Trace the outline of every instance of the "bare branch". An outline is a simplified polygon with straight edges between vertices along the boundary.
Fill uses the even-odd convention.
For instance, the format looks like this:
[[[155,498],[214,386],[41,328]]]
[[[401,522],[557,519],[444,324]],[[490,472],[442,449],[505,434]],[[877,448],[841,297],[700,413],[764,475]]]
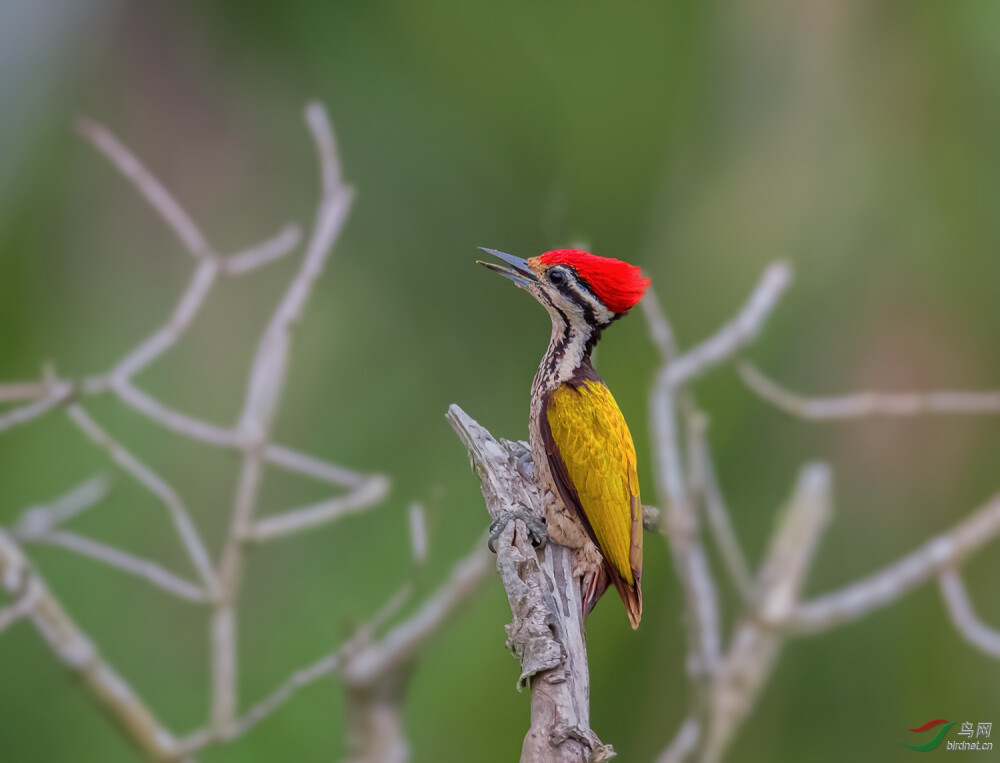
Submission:
[[[302,235],[298,225],[287,225],[278,235],[251,248],[238,253],[227,258],[223,266],[224,272],[227,276],[239,276],[260,268],[289,254],[299,245]]]
[[[876,609],[892,603],[905,593],[959,564],[971,554],[1000,535],[1000,493],[949,531],[936,536],[914,551],[879,571],[838,591],[821,596],[801,604],[792,612],[768,620],[769,625],[796,632],[810,633],[823,631],[839,624],[856,620]]]
[[[657,492],[667,500],[661,515],[661,525],[671,548],[672,559],[684,596],[688,654],[687,671],[694,681],[702,681],[715,670],[720,651],[719,619],[717,595],[699,535],[696,509],[685,481],[680,438],[676,413],[675,391],[669,376],[670,363],[666,363],[661,369],[650,398]]]
[[[173,409],[135,385],[134,378],[179,342],[192,326],[220,277],[241,276],[289,254],[300,243],[301,232],[290,225],[272,239],[228,257],[221,257],[170,193],[105,127],[80,119],[79,130],[147,199],[198,262],[190,281],[166,322],[119,360],[107,373],[74,380],[57,380],[52,371],[40,382],[0,384],[0,402],[27,402],[0,415],[0,432],[63,406],[79,429],[125,471],[164,504],[203,584],[195,585],[153,561],[80,535],[56,529],[103,495],[105,483],[87,483],[51,506],[26,511],[15,534],[23,540],[60,546],[144,580],[186,600],[211,603],[212,712],[210,726],[189,736],[180,747],[54,603],[38,577],[31,575],[26,588],[7,574],[2,581],[16,601],[0,611],[0,630],[27,613],[58,654],[84,676],[87,685],[150,759],[186,758],[207,744],[240,736],[290,698],[299,688],[340,668],[350,656],[361,655],[355,678],[366,676],[366,669],[393,675],[471,591],[490,561],[484,550],[466,559],[445,586],[381,643],[373,645],[374,631],[400,607],[410,591],[408,586],[337,652],[294,674],[270,696],[238,718],[237,601],[242,573],[243,545],[250,540],[268,540],[303,531],[373,505],[387,495],[389,483],[385,476],[360,473],[271,442],[271,425],[285,381],[294,328],[347,217],[353,192],[343,184],[332,129],[321,105],[310,104],[305,117],[315,141],[321,170],[321,197],[303,258],[260,339],[249,372],[244,403],[236,426],[221,426]],[[160,427],[192,440],[242,454],[242,464],[235,492],[231,522],[216,573],[178,492],[100,427],[76,400],[107,392]],[[349,490],[347,495],[254,522],[261,482],[267,464]],[[410,512],[415,560],[426,556],[427,540],[421,512]],[[4,571],[4,539],[19,554],[15,541],[0,531],[0,572]]]
[[[953,624],[960,634],[972,645],[990,657],[1000,659],[1000,632],[989,627],[976,616],[960,574],[955,568],[946,568],[938,577],[940,590]]]
[[[733,358],[754,341],[791,281],[792,272],[788,263],[776,262],[767,268],[746,304],[734,320],[724,326],[711,337],[687,352],[673,362],[667,375],[667,383],[676,388],[703,374],[712,368]]]
[[[116,378],[112,391],[123,402],[153,422],[179,435],[217,447],[242,451],[251,446],[236,430],[227,428],[196,418],[167,406],[124,378]],[[265,449],[265,460],[274,466],[337,486],[359,487],[378,475],[368,475],[277,444],[268,444]],[[0,431],[9,426],[25,422],[73,399],[74,394],[95,394],[108,389],[103,377],[92,377],[79,384],[63,381],[41,382],[31,388],[35,390],[53,390],[53,398],[35,402],[0,416]]]
[[[738,591],[746,598],[749,594],[752,583],[751,573],[744,553],[731,523],[730,516],[717,479],[706,435],[707,418],[699,414],[692,418],[689,428],[691,442],[689,446],[692,489],[703,499],[708,521],[724,564]]]
[[[207,591],[215,591],[217,587],[216,577],[201,539],[180,497],[164,480],[119,443],[109,436],[81,406],[75,404],[66,409],[70,419],[80,428],[83,433],[97,445],[107,451],[112,460],[163,503],[174,524],[182,544]]]
[[[35,607],[37,600],[37,587],[33,591],[25,592],[11,604],[1,609],[0,610],[0,633],[2,633],[8,628],[16,622],[29,616]]]
[[[670,744],[656,759],[656,763],[683,763],[688,760],[695,750],[700,739],[701,733],[699,722],[695,717],[689,716],[677,731],[674,738]]]
[[[213,698],[213,728],[218,731],[227,727],[235,718],[238,704],[236,619],[235,604],[242,574],[242,540],[251,532],[271,425],[284,384],[292,339],[291,328],[300,318],[312,289],[347,218],[352,194],[341,182],[333,135],[324,110],[319,104],[311,104],[306,111],[306,118],[313,135],[320,161],[322,193],[313,230],[300,269],[290,283],[261,337],[252,363],[242,411],[237,429],[246,448],[235,497],[228,536],[225,542],[219,566],[222,595],[213,615],[212,632]]]
[[[329,199],[340,194],[345,190],[341,173],[341,165],[334,132],[325,108],[319,101],[313,101],[306,106],[305,113],[305,119],[314,139],[319,156],[319,161],[321,172],[321,194],[323,199]]]
[[[50,389],[46,396],[21,406],[16,407],[0,415],[0,432],[28,422],[67,402],[73,397],[74,389],[71,385],[52,385],[44,384]]]
[[[15,382],[0,384],[0,403],[17,402],[27,400],[34,400],[51,395],[51,385],[44,381],[33,381],[31,382]]]
[[[265,457],[269,463],[289,471],[305,475],[330,484],[349,487],[358,487],[371,479],[381,475],[369,475],[335,464],[322,460],[310,455],[296,451],[281,445],[269,444],[265,450]]]
[[[134,376],[163,354],[178,341],[194,320],[215,283],[220,269],[218,261],[213,259],[202,262],[195,270],[191,280],[166,324],[122,359],[110,373],[109,378],[113,387]]]
[[[407,584],[394,594],[371,620],[358,630],[356,634],[336,652],[326,656],[309,666],[296,672],[265,699],[255,705],[235,724],[230,733],[230,737],[242,735],[289,700],[298,690],[326,675],[330,675],[342,667],[346,659],[372,640],[376,632],[399,611],[412,594],[412,587]]]
[[[193,603],[204,603],[209,600],[207,592],[195,584],[180,577],[153,561],[141,558],[127,552],[77,534],[63,531],[48,531],[40,533],[19,533],[15,536],[23,542],[56,546],[72,551],[139,578],[175,596]]]
[[[779,620],[789,615],[795,608],[800,591],[818,546],[818,542],[832,515],[831,499],[832,479],[829,466],[824,463],[812,463],[802,467],[790,504],[785,510],[755,582],[754,607],[765,620]]]
[[[806,420],[839,420],[878,416],[893,417],[904,417],[929,414],[967,414],[976,415],[1000,413],[1000,391],[986,392],[938,391],[934,392],[896,393],[865,392],[838,397],[805,397],[780,386],[748,361],[740,361],[737,367],[741,377],[748,387],[763,399],[782,411]]]
[[[115,383],[113,391],[121,401],[139,413],[168,430],[190,439],[223,448],[236,449],[240,446],[235,432],[188,415],[170,408],[126,380]]]
[[[347,516],[361,512],[378,504],[386,497],[389,491],[389,483],[387,479],[375,475],[367,482],[356,488],[346,495],[340,496],[315,504],[266,517],[253,523],[243,536],[244,540],[256,542],[270,541],[315,528],[320,525],[332,523]]]
[[[253,445],[242,440],[238,432],[190,416],[167,406],[126,381],[115,386],[114,391],[120,399],[138,412],[170,431],[206,444],[228,449],[243,451]],[[368,475],[315,457],[281,445],[269,444],[265,447],[264,456],[267,462],[282,469],[307,476],[332,485],[348,487],[361,487],[374,478],[387,479],[379,475]]]
[[[486,538],[478,540],[473,551],[455,565],[448,580],[415,613],[393,629],[379,641],[351,656],[344,670],[344,680],[354,686],[377,683],[378,679],[411,660],[423,644],[436,633],[453,612],[475,592],[488,572],[494,568],[493,556],[486,547]]]
[[[739,588],[745,592],[749,574],[712,473],[710,455],[704,439],[704,424],[687,385],[701,374],[739,355],[756,337],[791,280],[791,269],[782,262],[769,266],[737,317],[695,348],[680,355],[673,331],[655,298],[644,300],[644,310],[651,335],[661,355],[661,364],[649,402],[658,492],[664,502],[660,515],[661,529],[667,538],[684,599],[684,617],[687,646],[687,671],[695,690],[693,714],[661,757],[664,761],[683,760],[693,753],[706,725],[712,722],[717,670],[722,658],[718,596],[699,530],[696,495],[700,492],[709,510],[711,527],[718,537],[723,556]],[[687,437],[682,436],[681,420],[686,425]],[[685,460],[692,479],[690,485]]]
[[[80,117],[77,121],[77,130],[85,138],[111,162],[136,188],[174,232],[192,255],[199,260],[209,258],[214,255],[204,236],[188,214],[166,189],[124,145],[105,127],[87,118]]]
[[[349,727],[347,760],[351,763],[403,763],[410,758],[403,724],[403,702],[413,663],[419,650],[440,628],[459,606],[477,590],[481,581],[493,567],[492,556],[487,549],[485,538],[477,543],[475,549],[455,566],[448,581],[413,614],[377,642],[373,642],[346,656],[341,673],[345,686]]]
[[[651,338],[658,350],[662,361],[672,361],[679,353],[679,348],[677,344],[674,331],[661,306],[658,297],[652,287],[649,287],[640,303],[642,309],[646,319]]]
[[[340,184],[339,163],[334,150],[334,139],[324,110],[316,103],[307,108],[307,118],[315,140],[321,161],[323,193],[314,228],[300,269],[286,291],[259,343],[251,371],[240,429],[253,434],[269,425],[283,385],[291,339],[291,327],[300,318],[313,285],[321,273],[334,243],[347,217],[353,193],[350,189]]]
[[[219,734],[232,723],[238,711],[238,691],[237,620],[236,603],[242,571],[242,539],[249,530],[262,476],[262,460],[258,449],[246,453],[238,480],[231,522],[219,565],[220,596],[213,612],[211,624],[212,729]]]
[[[411,548],[413,559],[419,566],[426,562],[428,554],[428,542],[426,522],[426,513],[422,504],[414,501],[410,506],[408,511],[411,543]]]
[[[30,536],[44,533],[65,522],[94,506],[105,498],[110,486],[110,479],[104,475],[98,475],[87,480],[71,489],[48,505],[30,507],[23,512],[15,528],[15,533],[21,536]]]
[[[36,570],[32,567],[15,541],[0,529],[0,582],[8,594],[17,597],[29,595],[33,598],[29,617],[54,654],[68,669],[79,676],[84,686],[106,711],[126,737],[132,741],[148,759],[161,761],[173,759],[176,752],[176,741],[170,732],[161,725],[130,686],[105,659],[84,631],[70,618]]]
[[[734,357],[754,340],[791,280],[791,268],[785,263],[774,263],[767,268],[745,305],[735,319],[724,326],[712,337],[679,357],[672,329],[654,298],[643,305],[650,331],[661,353],[662,365],[650,399],[650,406],[659,493],[668,499],[660,520],[671,547],[675,568],[684,593],[689,655],[688,673],[696,680],[713,672],[720,653],[719,618],[716,591],[700,539],[695,505],[685,478],[682,440],[677,419],[678,395],[682,396],[682,409],[689,422],[694,414],[694,405],[682,388],[689,382],[709,369]]]
[[[803,468],[790,503],[774,536],[757,579],[750,613],[737,624],[728,649],[715,676],[707,731],[701,750],[703,763],[718,763],[736,731],[750,713],[778,658],[782,642],[782,635],[762,626],[759,619],[785,617],[794,607],[821,535],[831,516],[830,497],[830,470],[825,464],[812,464]]]
[[[412,586],[406,584],[393,595],[368,622],[361,626],[349,640],[338,649],[307,666],[296,671],[267,696],[253,706],[230,726],[218,733],[206,728],[193,733],[179,744],[184,754],[190,755],[215,742],[235,739],[245,734],[288,702],[303,688],[340,670],[346,658],[371,642],[376,632],[401,609],[412,594]]]

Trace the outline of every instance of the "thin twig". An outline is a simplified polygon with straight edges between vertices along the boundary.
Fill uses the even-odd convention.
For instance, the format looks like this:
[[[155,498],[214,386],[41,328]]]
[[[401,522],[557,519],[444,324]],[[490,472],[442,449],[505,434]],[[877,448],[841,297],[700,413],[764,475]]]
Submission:
[[[717,595],[699,535],[696,508],[687,485],[682,454],[682,442],[677,420],[676,381],[670,370],[676,362],[676,348],[671,339],[673,333],[665,316],[654,299],[644,308],[652,336],[660,338],[657,343],[662,355],[662,364],[650,397],[650,412],[654,442],[655,471],[658,493],[667,499],[661,515],[661,526],[670,544],[674,566],[684,594],[685,621],[688,648],[687,671],[703,695],[707,688],[707,679],[714,670],[720,654],[719,620]]]
[[[956,629],[969,643],[990,657],[1000,659],[1000,631],[990,628],[976,616],[960,574],[955,568],[947,568],[938,576],[939,587],[950,617]]]
[[[696,749],[701,736],[701,730],[698,720],[690,715],[681,725],[670,744],[656,759],[656,763],[685,763]]]
[[[24,536],[41,534],[50,530],[98,504],[107,496],[111,480],[105,475],[97,475],[74,487],[47,505],[30,507],[23,511],[15,527],[15,533]]]
[[[238,706],[236,613],[235,609],[242,573],[243,540],[251,530],[272,421],[284,384],[292,338],[291,327],[300,319],[313,286],[320,274],[346,219],[352,196],[350,189],[342,185],[331,125],[322,106],[315,103],[306,108],[306,119],[314,138],[320,160],[322,193],[313,230],[299,270],[290,283],[262,335],[252,363],[242,411],[237,428],[246,447],[235,496],[229,530],[218,566],[222,594],[213,614],[212,631],[213,699],[213,729],[226,728],[236,716]]]
[[[212,592],[217,590],[216,576],[203,543],[180,497],[170,485],[100,427],[94,419],[80,406],[75,404],[66,409],[69,417],[86,436],[97,445],[107,451],[111,459],[159,500],[167,510],[183,546],[201,580],[205,590]]]
[[[194,257],[200,259],[212,257],[213,253],[204,236],[190,216],[162,184],[107,128],[92,120],[82,117],[77,120],[77,131],[105,156],[136,188],[164,220]]]
[[[106,660],[87,635],[66,612],[36,570],[32,567],[16,542],[4,531],[0,529],[0,583],[11,596],[30,595],[33,599],[29,617],[54,654],[67,668],[80,677],[84,685],[107,712],[128,739],[141,749],[146,758],[159,761],[173,760],[176,752],[176,741],[170,732],[161,724],[124,679]]]
[[[167,323],[122,359],[108,375],[112,387],[130,379],[173,346],[194,321],[216,281],[220,268],[216,259],[204,260],[195,270],[190,283],[178,302]]]
[[[0,416],[0,433],[16,426],[24,424],[54,409],[72,399],[74,392],[72,385],[56,385],[53,389],[52,385],[45,385],[50,388],[46,396],[32,402],[13,408]]]
[[[245,455],[238,480],[232,518],[219,565],[220,594],[212,615],[211,626],[212,714],[212,728],[219,734],[232,723],[238,711],[238,692],[237,617],[236,604],[242,572],[242,538],[248,532],[260,485],[263,468],[259,450]]]
[[[253,443],[246,443],[237,430],[220,426],[192,416],[171,408],[134,385],[126,378],[116,378],[112,391],[124,403],[153,422],[179,435],[220,448],[243,451]],[[359,487],[375,477],[386,479],[382,476],[365,474],[282,445],[271,443],[265,447],[265,458],[271,465],[336,486]],[[52,390],[52,396],[0,415],[0,432],[6,427],[25,422],[73,399],[75,394],[97,394],[109,390],[105,376],[93,376],[78,385],[61,379],[30,386],[34,390]]]
[[[832,397],[806,397],[781,386],[766,376],[750,362],[743,360],[737,366],[740,376],[749,388],[763,399],[782,411],[806,420],[839,420],[881,416],[890,417],[905,417],[929,414],[963,414],[980,415],[1000,412],[1000,391],[983,392],[943,391],[904,393],[863,392],[849,395]]]
[[[1000,535],[1000,493],[950,530],[931,539],[914,551],[879,571],[838,591],[826,594],[800,604],[788,615],[769,620],[768,625],[799,633],[812,633],[826,630],[840,624],[856,620],[874,610],[892,603],[905,593],[959,564],[971,554]]]
[[[472,552],[455,564],[447,581],[413,614],[386,634],[383,638],[351,656],[344,670],[344,680],[355,686],[372,683],[411,659],[419,649],[478,588],[480,583],[495,566],[493,556],[486,547],[486,538],[478,540]]]
[[[706,434],[707,418],[703,415],[696,415],[689,425],[690,441],[689,449],[692,485],[703,500],[709,527],[714,537],[724,564],[736,588],[745,599],[749,595],[752,583],[752,576],[743,550],[733,528],[730,516],[718,482]]]
[[[267,696],[255,704],[229,726],[217,733],[208,727],[192,733],[179,744],[184,754],[190,755],[215,742],[231,740],[242,736],[283,706],[305,687],[340,670],[346,658],[371,642],[376,632],[401,609],[412,594],[412,585],[406,584],[387,600],[371,619],[359,628],[349,640],[336,650],[305,667],[295,671]]]
[[[667,760],[683,760],[692,754],[712,716],[713,680],[722,657],[718,595],[701,537],[693,485],[688,485],[688,466],[707,500],[712,500],[712,525],[718,534],[720,511],[727,526],[720,492],[709,497],[711,486],[707,471],[710,457],[707,448],[691,448],[698,441],[699,414],[688,383],[716,366],[734,359],[755,339],[789,283],[792,271],[785,263],[775,263],[768,267],[737,317],[693,349],[681,355],[672,328],[654,295],[648,293],[642,304],[652,338],[660,353],[662,363],[649,399],[657,491],[665,501],[660,517],[661,528],[669,543],[674,566],[684,598],[684,618],[687,647],[687,671],[694,689],[693,712],[663,756]],[[741,552],[734,554],[724,552],[740,587],[745,589],[745,572],[739,572]],[[727,538],[724,527],[720,536],[723,548]],[[682,425],[686,428],[688,437],[682,436]],[[731,531],[728,538],[736,543]]]
[[[792,278],[792,271],[787,263],[777,262],[768,266],[747,302],[735,318],[720,329],[711,337],[683,354],[672,363],[666,381],[675,388],[702,375],[712,368],[733,358],[756,339],[767,319],[774,310]]]
[[[129,351],[107,373],[60,381],[50,371],[42,381],[0,385],[0,402],[27,402],[0,415],[0,432],[64,405],[72,421],[125,471],[164,504],[204,585],[195,585],[152,561],[112,546],[55,528],[104,496],[105,482],[87,483],[51,505],[27,511],[15,532],[28,541],[57,545],[131,574],[187,600],[212,602],[212,714],[210,726],[188,737],[179,751],[173,739],[59,607],[36,574],[31,573],[14,540],[0,532],[0,578],[15,602],[0,611],[0,628],[27,613],[61,658],[84,676],[86,685],[151,759],[187,757],[206,744],[240,736],[290,698],[300,687],[334,671],[349,655],[364,654],[357,675],[365,675],[365,665],[377,664],[391,673],[398,660],[411,658],[418,646],[472,590],[481,573],[471,557],[458,567],[454,578],[372,651],[368,651],[376,630],[403,604],[411,587],[407,586],[335,653],[294,674],[270,696],[238,718],[236,602],[242,570],[242,545],[248,540],[269,540],[313,527],[381,501],[389,489],[386,477],[364,474],[271,442],[271,425],[284,383],[294,326],[301,319],[309,295],[344,224],[351,201],[351,190],[343,184],[332,129],[321,105],[310,104],[305,117],[315,141],[321,170],[321,195],[313,230],[300,265],[261,337],[250,370],[243,408],[236,426],[222,426],[171,408],[135,385],[133,378],[176,345],[192,326],[221,276],[238,277],[283,257],[299,246],[301,235],[297,226],[288,226],[274,238],[225,258],[216,253],[191,217],[156,178],[104,126],[80,119],[79,130],[138,189],[198,262],[189,283],[166,322]],[[81,397],[109,393],[162,428],[194,441],[240,453],[242,460],[229,531],[216,573],[184,505],[175,489],[102,429],[77,402]],[[349,490],[346,496],[253,523],[258,493],[266,464]],[[412,517],[415,559],[426,555],[426,541]]]
[[[12,604],[0,609],[0,633],[2,633],[8,628],[16,622],[29,616],[36,605],[37,597],[30,592],[25,592],[15,600]]]
[[[650,286],[641,301],[640,306],[646,319],[650,336],[660,355],[661,361],[666,362],[674,360],[679,352],[674,330],[660,304],[659,299],[654,289]]]
[[[320,459],[284,446],[271,443],[265,448],[265,456],[269,464],[334,485],[349,487],[358,487],[372,478],[377,477],[386,478],[379,475],[369,475],[332,463]]]
[[[217,447],[244,452],[251,444],[244,441],[235,429],[228,429],[191,416],[171,408],[127,382],[122,382],[113,389],[120,399],[135,410],[166,429],[179,435]],[[272,443],[265,447],[264,456],[268,464],[336,486],[359,487],[376,478],[386,480],[384,476],[366,474],[329,462],[282,445]]]
[[[34,381],[30,382],[12,382],[0,384],[0,404],[5,403],[29,400],[33,401],[51,394],[50,385],[44,381]]]
[[[455,565],[449,578],[418,610],[380,639],[347,656],[341,674],[344,681],[349,722],[348,760],[378,763],[401,763],[409,758],[403,720],[404,689],[409,679],[413,662],[417,653],[457,609],[477,591],[480,583],[494,567],[492,555],[486,548],[486,538],[481,538],[471,553]]]
[[[123,572],[139,578],[166,592],[192,603],[205,603],[210,595],[199,586],[175,574],[153,561],[139,557],[125,551],[74,533],[63,531],[46,532],[14,535],[22,542],[57,546],[97,561]]]
[[[290,254],[301,242],[301,229],[296,225],[289,225],[274,237],[251,248],[230,256],[225,260],[224,273],[228,276],[239,276],[250,272]]]
[[[389,493],[389,481],[381,477],[375,476],[368,481],[345,495],[257,520],[248,528],[242,538],[247,541],[260,542],[274,540],[311,529],[324,524],[329,524],[350,515],[364,511],[380,503]]]
[[[750,610],[736,625],[728,648],[721,662],[713,683],[709,719],[701,748],[700,760],[704,763],[717,763],[739,727],[750,714],[777,661],[783,641],[782,635],[761,625],[760,618],[775,618],[785,615],[794,608],[823,531],[831,516],[831,479],[829,467],[824,464],[810,464],[802,468],[792,497],[780,520],[757,578]]]
[[[415,563],[421,565],[426,562],[428,555],[428,539],[426,521],[426,513],[423,505],[419,502],[413,502],[410,506],[408,511],[412,556]]]
[[[218,426],[167,407],[144,391],[123,380],[115,384],[113,391],[121,401],[136,411],[167,430],[196,441],[222,448],[237,449],[240,445],[235,431]]]
[[[677,419],[678,397],[685,394],[683,386],[713,367],[733,358],[755,339],[790,282],[791,270],[787,264],[778,262],[768,267],[737,317],[693,349],[678,357],[674,333],[655,299],[649,300],[644,309],[650,332],[661,353],[662,365],[650,400],[659,490],[668,500],[662,518],[671,549],[676,570],[684,591],[689,650],[689,671],[693,677],[711,675],[719,657],[720,645],[717,596],[699,535],[696,511],[685,477],[682,442]],[[686,398],[683,409],[689,421],[694,412],[694,404]]]

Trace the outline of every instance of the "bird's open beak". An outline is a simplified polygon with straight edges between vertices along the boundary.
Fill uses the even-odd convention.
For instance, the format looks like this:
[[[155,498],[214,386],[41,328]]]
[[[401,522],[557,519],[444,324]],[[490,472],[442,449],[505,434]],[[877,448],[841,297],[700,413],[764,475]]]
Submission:
[[[527,287],[538,282],[537,277],[528,264],[527,260],[496,250],[483,247],[478,247],[483,251],[488,253],[502,260],[513,267],[508,268],[497,264],[476,260],[479,264],[510,279],[520,286]]]

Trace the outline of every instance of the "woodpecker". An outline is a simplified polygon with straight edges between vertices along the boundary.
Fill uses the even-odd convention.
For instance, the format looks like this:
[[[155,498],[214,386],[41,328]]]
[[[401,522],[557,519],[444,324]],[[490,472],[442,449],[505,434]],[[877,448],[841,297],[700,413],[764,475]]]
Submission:
[[[641,619],[642,515],[634,444],[626,422],[608,387],[592,365],[591,354],[605,328],[628,312],[641,298],[649,282],[639,268],[622,261],[572,249],[553,250],[527,260],[492,249],[481,248],[511,266],[478,261],[531,293],[548,311],[553,326],[550,340],[531,387],[529,441],[539,483],[547,497],[546,532],[555,542],[576,550],[574,573],[582,578],[582,609],[588,615],[611,582],[618,589],[633,629]]]

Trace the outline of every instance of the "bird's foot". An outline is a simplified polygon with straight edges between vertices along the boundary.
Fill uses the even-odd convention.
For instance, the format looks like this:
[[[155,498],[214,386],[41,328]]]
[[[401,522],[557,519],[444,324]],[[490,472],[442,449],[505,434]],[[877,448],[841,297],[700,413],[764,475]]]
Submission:
[[[546,524],[544,520],[525,510],[519,509],[511,511],[504,511],[492,522],[489,528],[490,537],[488,544],[490,551],[496,553],[495,543],[508,523],[518,519],[524,522],[529,532],[532,544],[536,548],[543,548],[549,539],[546,531]]]
[[[599,557],[596,559],[583,552],[577,554],[574,561],[572,573],[573,577],[588,580],[597,574],[603,567]]]
[[[580,578],[585,582],[591,579],[599,573],[603,568],[603,557],[594,542],[587,538],[583,545],[578,548],[573,558],[573,576]]]

